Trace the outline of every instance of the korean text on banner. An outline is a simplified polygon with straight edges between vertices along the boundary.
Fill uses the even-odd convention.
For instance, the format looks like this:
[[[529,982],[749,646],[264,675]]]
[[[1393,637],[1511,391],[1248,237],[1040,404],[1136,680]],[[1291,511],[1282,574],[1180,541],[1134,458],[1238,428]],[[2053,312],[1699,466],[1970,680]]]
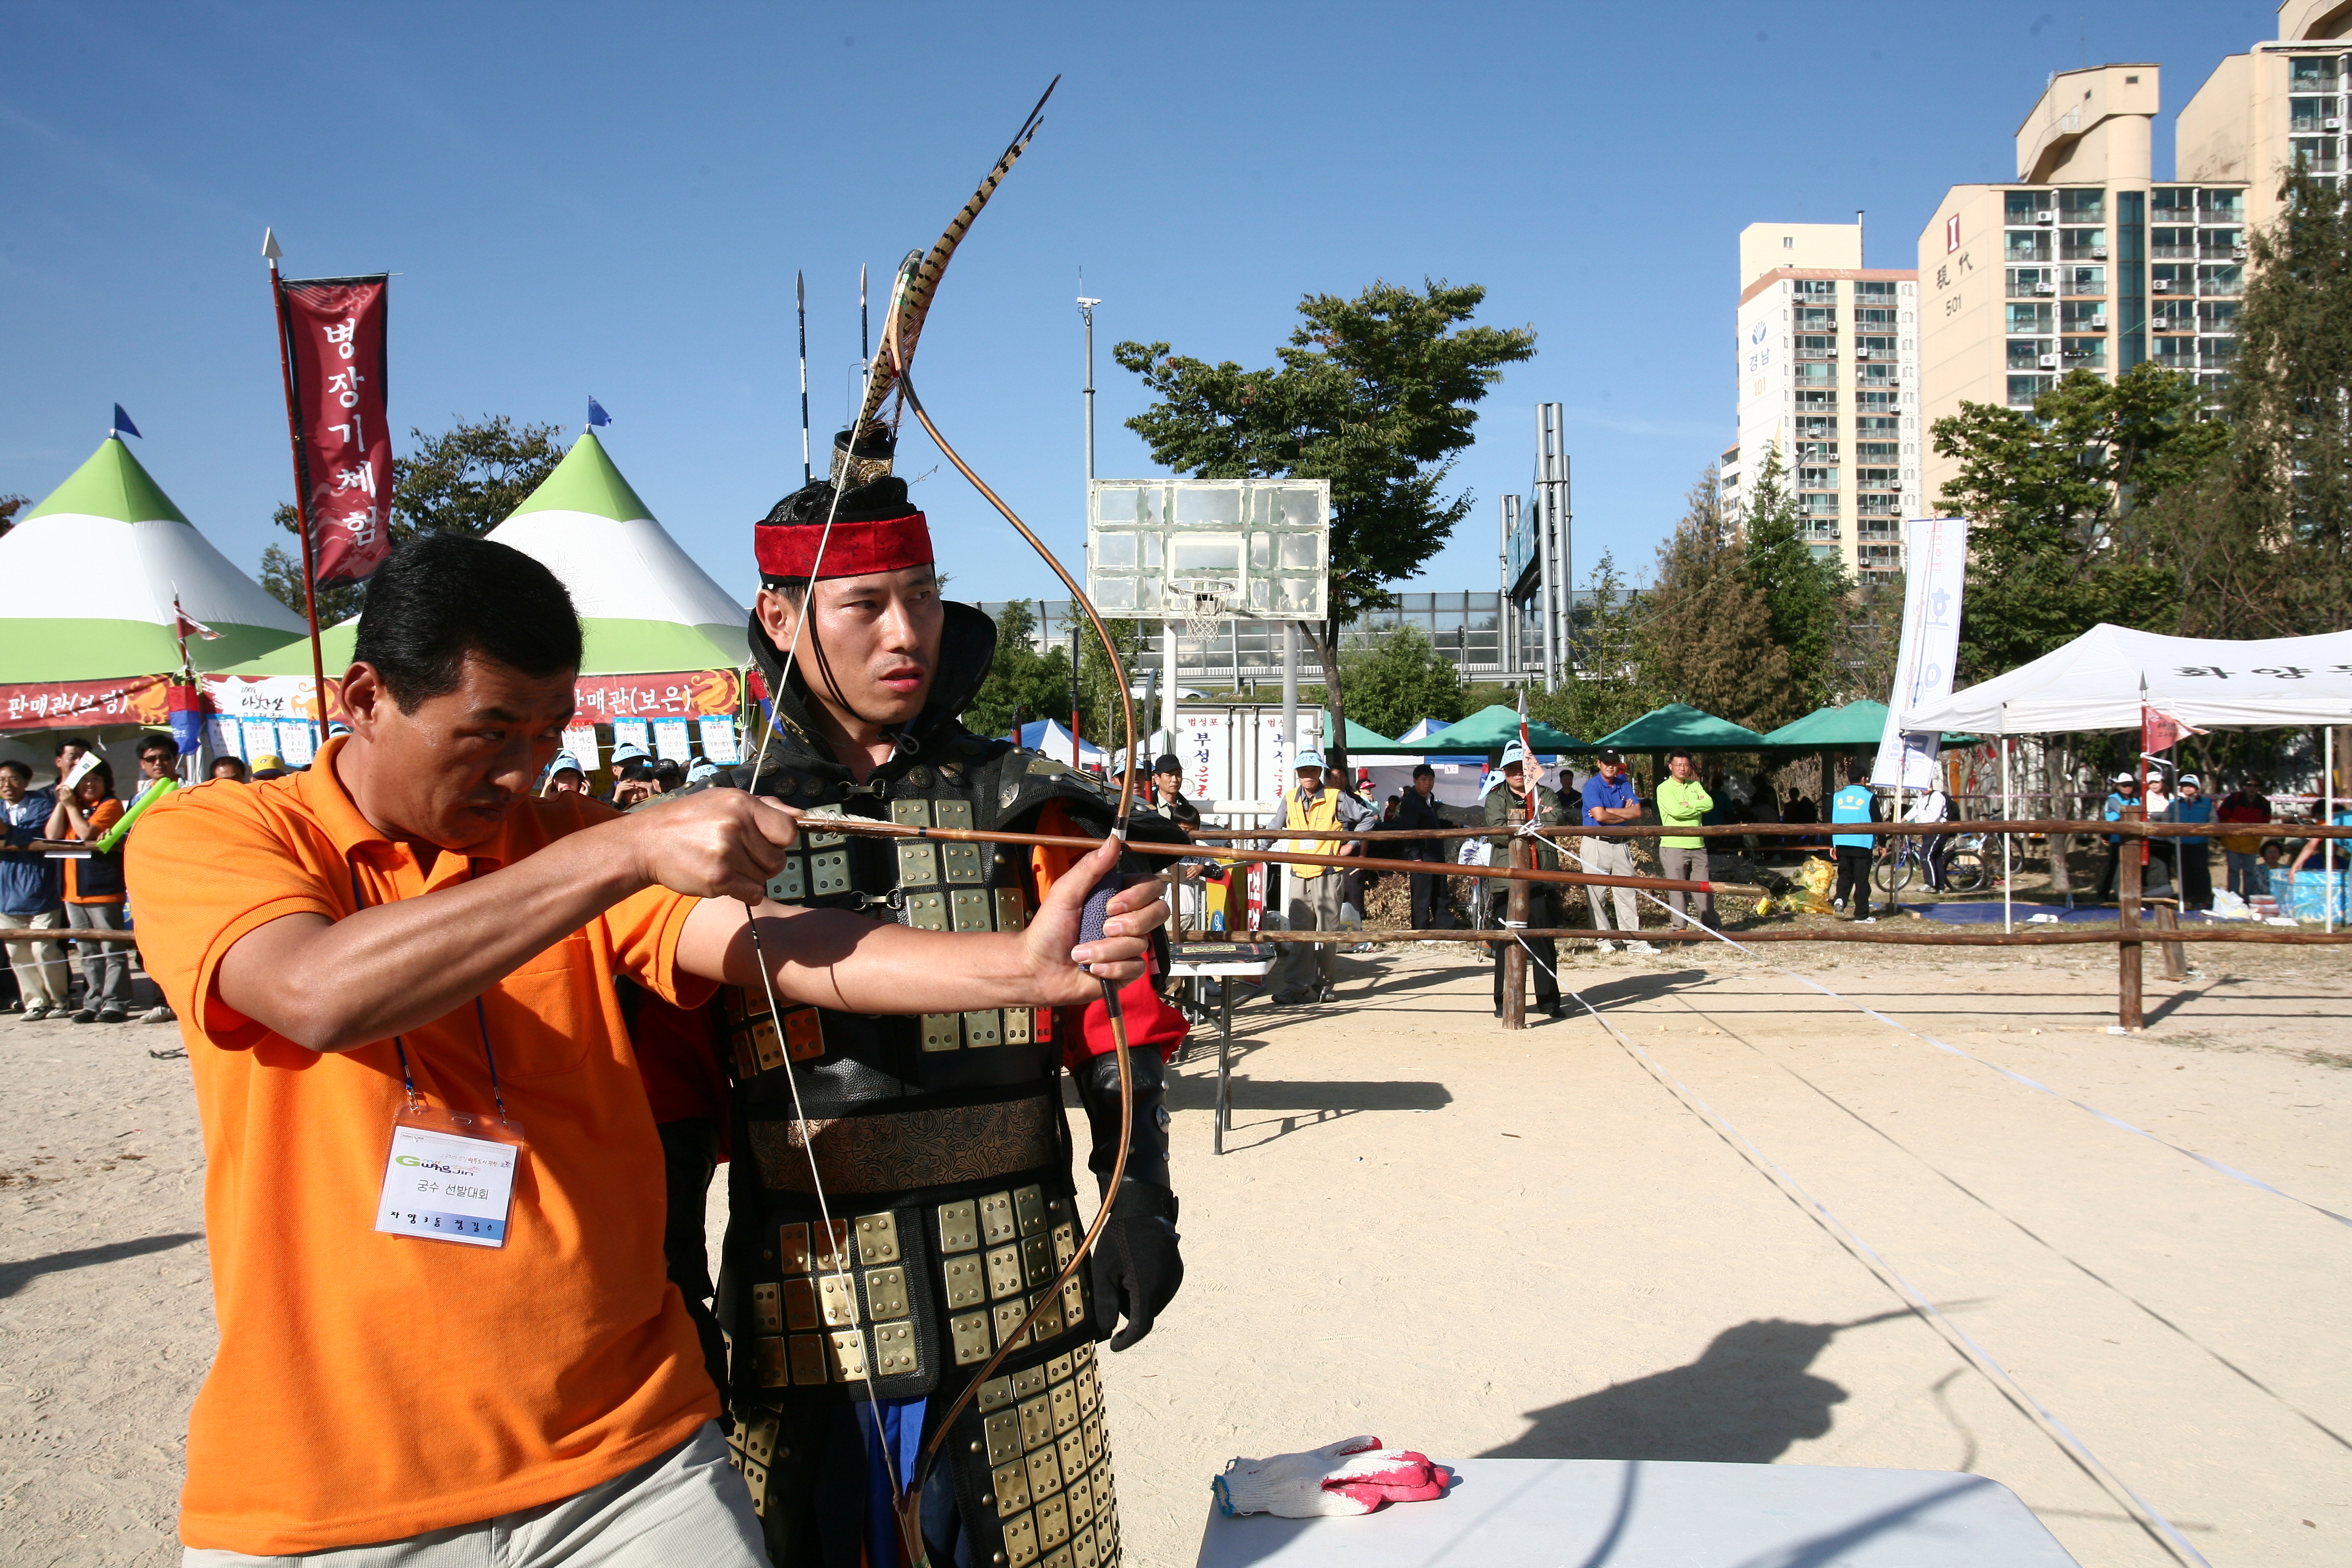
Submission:
[[[317,740],[314,726],[309,721],[278,721],[275,725],[279,756],[289,768],[301,768],[309,766],[315,757]]]
[[[656,719],[652,721],[656,754],[659,758],[685,764],[692,761],[688,723],[683,719]]]
[[[593,773],[600,764],[596,730],[592,725],[567,728],[563,733],[563,750],[581,768],[584,773]]]
[[[650,752],[650,731],[648,721],[640,718],[621,718],[613,721],[614,742],[616,748],[623,745],[633,745]]]
[[[386,415],[387,371],[386,307],[388,275],[372,277],[286,281],[279,287],[305,493],[304,523],[310,531],[316,583],[324,588],[361,583],[370,576],[389,552],[394,473],[390,429]]]
[[[1904,720],[1908,713],[1949,696],[1952,689],[1966,568],[1968,525],[1963,518],[1910,520],[1906,524],[1905,605],[1898,659],[1886,722],[1871,777],[1876,786],[1923,790],[1933,786],[1941,730],[1909,732]]]

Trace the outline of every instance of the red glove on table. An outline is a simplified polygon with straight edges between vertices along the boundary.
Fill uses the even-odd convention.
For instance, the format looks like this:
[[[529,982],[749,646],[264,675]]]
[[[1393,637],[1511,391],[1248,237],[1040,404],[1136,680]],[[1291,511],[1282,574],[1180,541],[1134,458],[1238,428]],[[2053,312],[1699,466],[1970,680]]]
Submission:
[[[1415,1451],[1381,1447],[1379,1437],[1367,1436],[1349,1438],[1303,1453],[1275,1456],[1262,1460],[1236,1457],[1212,1483],[1219,1509],[1229,1516],[1264,1512],[1287,1518],[1367,1514],[1387,1502],[1430,1500],[1443,1497],[1449,1473]]]

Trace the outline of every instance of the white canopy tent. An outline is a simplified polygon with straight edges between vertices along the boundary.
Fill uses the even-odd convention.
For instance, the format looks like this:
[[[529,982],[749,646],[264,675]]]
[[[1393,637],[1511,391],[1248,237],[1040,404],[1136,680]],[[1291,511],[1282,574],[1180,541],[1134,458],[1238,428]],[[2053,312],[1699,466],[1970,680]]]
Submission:
[[[1901,725],[1906,731],[1938,730],[2009,735],[2132,729],[2140,726],[2142,703],[2194,727],[2288,727],[2352,723],[2352,630],[2305,637],[2240,641],[2168,637],[2101,623],[2067,645],[2032,662],[1906,713]]]
[[[2102,623],[2042,658],[1904,714],[1904,731],[1969,731],[2000,738],[2004,816],[2009,814],[2008,739],[2019,735],[2138,729],[2147,708],[2198,729],[2323,726],[2326,734],[2323,784],[2326,822],[2336,818],[2333,726],[2352,721],[2352,630],[2300,637],[2240,641],[2169,637]],[[2005,926],[2009,925],[2008,841],[2003,836]],[[2335,858],[2332,840],[2324,863],[2332,872]]]

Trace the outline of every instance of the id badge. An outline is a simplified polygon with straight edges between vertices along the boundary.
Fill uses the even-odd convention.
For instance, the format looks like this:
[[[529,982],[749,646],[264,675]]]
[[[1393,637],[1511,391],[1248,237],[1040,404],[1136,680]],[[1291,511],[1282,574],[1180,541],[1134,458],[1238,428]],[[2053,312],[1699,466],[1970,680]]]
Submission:
[[[395,1119],[374,1230],[495,1248],[505,1244],[513,1183],[525,1145],[520,1127],[509,1121],[419,1105],[402,1111]]]

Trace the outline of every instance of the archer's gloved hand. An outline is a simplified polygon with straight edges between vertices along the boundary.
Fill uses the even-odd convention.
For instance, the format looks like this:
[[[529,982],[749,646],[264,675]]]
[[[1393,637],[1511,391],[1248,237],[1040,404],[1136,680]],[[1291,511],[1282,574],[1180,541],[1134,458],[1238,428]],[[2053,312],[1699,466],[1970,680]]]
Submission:
[[[1218,1507],[1228,1516],[1263,1512],[1287,1518],[1366,1514],[1386,1502],[1429,1500],[1444,1496],[1448,1473],[1418,1452],[1381,1447],[1378,1437],[1365,1435],[1307,1451],[1257,1459],[1235,1458],[1212,1483]]]
[[[1093,1272],[1096,1338],[1108,1339],[1114,1352],[1127,1349],[1150,1333],[1157,1315],[1173,1300],[1184,1276],[1175,1223],[1178,1208],[1176,1194],[1162,1186],[1130,1179],[1124,1183],[1090,1263]],[[1118,1325],[1122,1314],[1129,1320],[1123,1331]]]

